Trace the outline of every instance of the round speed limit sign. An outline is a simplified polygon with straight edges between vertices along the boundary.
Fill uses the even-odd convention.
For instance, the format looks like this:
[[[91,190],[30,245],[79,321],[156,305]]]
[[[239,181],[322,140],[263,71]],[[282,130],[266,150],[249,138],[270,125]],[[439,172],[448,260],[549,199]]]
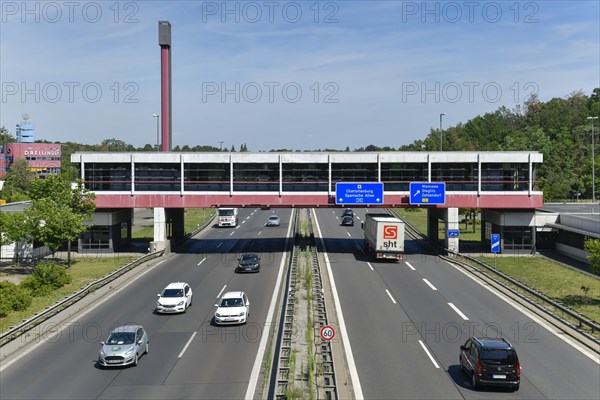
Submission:
[[[321,338],[326,341],[329,341],[333,339],[335,335],[335,331],[333,327],[328,325],[321,327],[320,334]]]

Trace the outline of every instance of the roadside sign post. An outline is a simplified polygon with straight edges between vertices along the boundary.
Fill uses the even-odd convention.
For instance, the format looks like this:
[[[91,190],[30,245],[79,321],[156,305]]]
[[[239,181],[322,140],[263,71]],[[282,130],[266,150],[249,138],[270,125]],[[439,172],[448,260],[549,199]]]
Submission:
[[[494,253],[494,268],[496,268],[496,261],[497,255],[500,251],[500,234],[492,234],[491,237],[491,252]]]

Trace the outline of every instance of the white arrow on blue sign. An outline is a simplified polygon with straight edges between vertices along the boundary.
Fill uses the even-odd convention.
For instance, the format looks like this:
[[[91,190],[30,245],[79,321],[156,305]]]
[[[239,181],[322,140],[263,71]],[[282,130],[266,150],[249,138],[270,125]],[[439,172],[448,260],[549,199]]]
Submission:
[[[500,234],[492,234],[491,237],[491,252],[494,253],[500,253]]]
[[[342,204],[346,205],[357,204],[363,205],[372,204],[383,204],[384,197],[383,190],[383,183],[379,182],[353,183],[347,183],[336,183],[336,204]]]

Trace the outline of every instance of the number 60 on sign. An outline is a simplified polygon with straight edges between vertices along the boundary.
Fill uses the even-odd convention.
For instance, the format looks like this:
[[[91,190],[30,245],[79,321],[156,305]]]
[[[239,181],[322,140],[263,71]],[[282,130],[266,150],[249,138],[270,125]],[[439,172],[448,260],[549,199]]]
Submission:
[[[321,338],[326,341],[329,341],[333,339],[335,335],[335,331],[333,327],[328,325],[321,327],[320,334]]]

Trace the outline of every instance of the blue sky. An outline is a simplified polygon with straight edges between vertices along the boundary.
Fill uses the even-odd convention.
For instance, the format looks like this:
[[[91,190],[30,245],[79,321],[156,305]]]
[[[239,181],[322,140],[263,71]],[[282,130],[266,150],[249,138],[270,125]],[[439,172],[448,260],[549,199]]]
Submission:
[[[443,129],[504,106],[514,108],[534,92],[544,101],[580,90],[589,95],[594,87],[600,87],[600,6],[598,1],[493,1],[489,2],[415,1],[121,1],[29,2],[1,0],[0,33],[0,124],[13,133],[24,112],[36,126],[36,139],[97,144],[107,138],[118,138],[137,147],[156,143],[156,121],[151,114],[160,112],[160,51],[157,32],[158,20],[169,20],[172,26],[173,110],[173,145],[209,145],[239,148],[245,142],[251,152],[285,148],[299,150],[356,148],[371,145],[397,147],[425,137],[432,128],[439,128],[439,114],[444,112]]]

